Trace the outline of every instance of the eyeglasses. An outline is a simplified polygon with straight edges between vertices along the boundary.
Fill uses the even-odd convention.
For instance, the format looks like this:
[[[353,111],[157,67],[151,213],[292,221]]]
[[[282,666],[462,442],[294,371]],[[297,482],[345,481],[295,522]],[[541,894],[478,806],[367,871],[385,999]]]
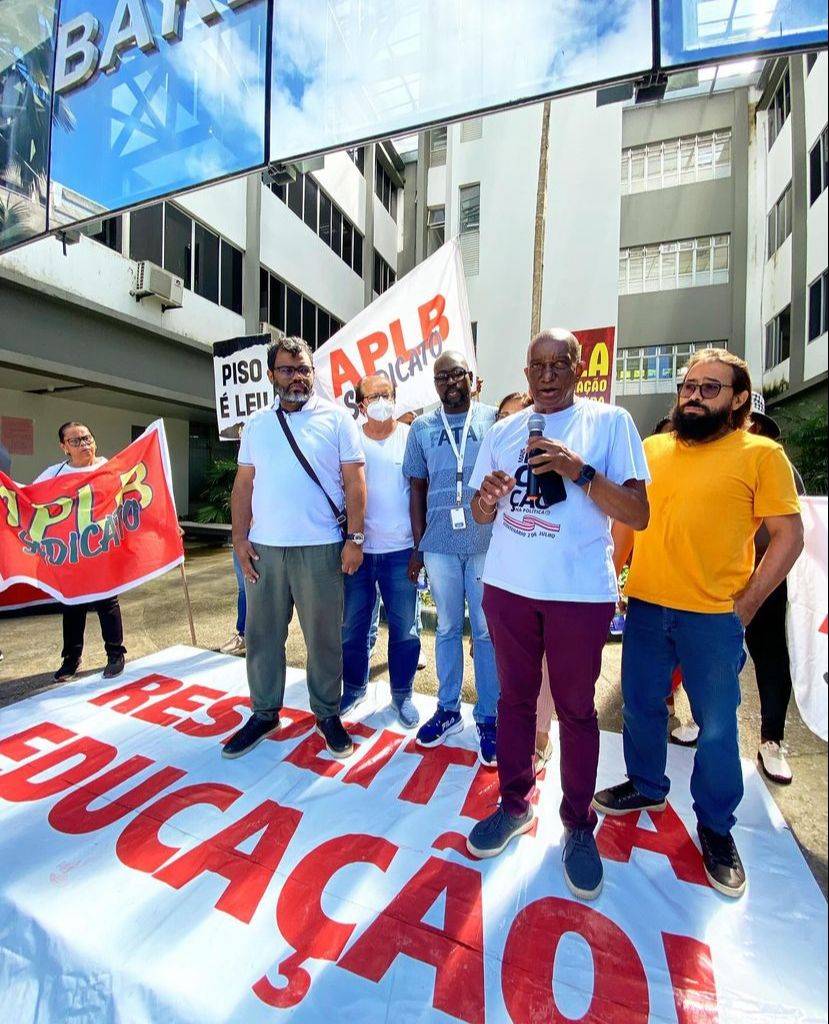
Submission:
[[[94,438],[90,435],[84,435],[68,439],[63,443],[73,448],[78,448],[84,445],[90,445],[94,444]]]
[[[683,381],[677,388],[678,394],[684,398],[692,398],[698,389],[701,397],[708,400],[716,398],[724,387],[733,389],[733,386],[714,381],[705,381],[698,383],[691,381]]]
[[[534,361],[529,364],[529,371],[534,375],[541,376],[548,370],[556,377],[564,376],[566,374],[573,371],[573,366],[569,363],[564,361],[546,362]]]
[[[302,365],[300,366],[275,366],[275,372],[282,375],[287,378],[292,379],[296,376],[304,378],[310,378],[313,372],[312,366]]]
[[[471,376],[470,372],[460,367],[457,367],[450,371],[434,373],[434,382],[437,384],[444,384],[450,382],[458,382],[466,377]]]

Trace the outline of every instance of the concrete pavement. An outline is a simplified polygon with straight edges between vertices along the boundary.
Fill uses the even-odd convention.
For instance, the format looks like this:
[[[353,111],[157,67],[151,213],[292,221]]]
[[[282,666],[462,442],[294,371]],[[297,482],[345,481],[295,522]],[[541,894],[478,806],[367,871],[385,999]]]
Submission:
[[[787,821],[825,895],[827,891],[827,746],[806,729],[792,700],[786,732],[796,781],[788,788],[769,783],[769,789]],[[0,707],[54,686],[52,675],[60,663],[61,621],[59,613],[49,611],[0,619],[0,648],[5,656],[0,665]],[[129,660],[190,640],[180,577],[177,570],[121,597]],[[235,619],[236,584],[229,550],[205,546],[188,551],[187,571],[199,646],[216,649],[232,635]],[[601,729],[621,731],[620,668],[620,645],[610,644],[605,648],[602,674],[596,689]],[[740,712],[741,751],[744,757],[755,758],[759,737],[759,708],[754,670],[750,661],[742,676],[743,702]],[[105,660],[95,615],[88,620],[84,671],[100,671]],[[417,675],[416,686],[422,693],[435,694],[438,687],[434,671],[434,635],[425,631],[422,642],[430,665]],[[304,645],[296,618],[291,627],[288,645],[289,664],[304,665]],[[385,630],[382,626],[372,672],[385,675]],[[472,662],[467,658],[464,699],[474,700]],[[687,705],[677,704],[680,717],[689,718]]]

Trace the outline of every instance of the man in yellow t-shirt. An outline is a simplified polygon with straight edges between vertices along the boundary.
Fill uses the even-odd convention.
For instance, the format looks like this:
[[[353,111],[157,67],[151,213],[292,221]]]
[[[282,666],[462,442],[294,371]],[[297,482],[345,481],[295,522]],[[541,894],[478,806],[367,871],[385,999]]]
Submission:
[[[628,781],[596,794],[594,807],[612,815],[663,810],[670,783],[665,774],[667,754],[667,704],[672,670],[681,663],[693,718],[701,726],[691,786],[706,874],[712,886],[726,895],[738,898],[746,887],[745,872],[731,834],[743,790],[737,730],[737,708],[740,702],[739,676],[745,629],[769,594],[783,581],[803,547],[803,532],[791,466],[779,444],[742,429],[751,410],[751,381],[746,363],[726,350],[706,349],[692,356],[672,414],[673,433],[652,436],[644,442],[652,480],[647,489],[651,513],[648,527],[637,536],[626,590],[629,600],[622,659],[622,687],[624,702],[624,749]],[[755,569],[753,536],[764,523],[771,542]]]

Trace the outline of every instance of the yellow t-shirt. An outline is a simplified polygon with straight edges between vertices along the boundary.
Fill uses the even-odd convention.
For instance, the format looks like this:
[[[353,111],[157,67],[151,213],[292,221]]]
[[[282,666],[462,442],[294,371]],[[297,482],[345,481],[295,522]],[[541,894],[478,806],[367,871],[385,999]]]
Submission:
[[[649,527],[635,535],[633,556],[626,589],[627,596],[679,610],[709,613],[732,612],[734,596],[745,587],[755,567],[753,538],[764,517],[799,513],[799,506],[791,465],[779,443],[737,429],[717,441],[687,445],[672,434],[654,435],[643,441],[652,479],[647,488],[650,507]]]

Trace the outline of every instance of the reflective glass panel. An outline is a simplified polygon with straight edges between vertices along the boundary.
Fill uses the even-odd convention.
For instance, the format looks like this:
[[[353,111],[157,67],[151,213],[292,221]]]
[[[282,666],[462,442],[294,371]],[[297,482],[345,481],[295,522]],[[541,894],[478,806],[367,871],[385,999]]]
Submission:
[[[732,56],[744,53],[798,47],[808,48],[810,44],[827,44],[827,8],[825,0],[661,0],[661,41],[662,63],[665,67]]]
[[[55,0],[0,0],[0,250],[40,234],[46,230],[46,200],[49,130],[51,110],[50,96],[53,55],[53,34],[56,6]],[[62,118],[64,113],[59,103],[55,117]]]
[[[426,123],[521,99],[644,71],[651,66],[651,8],[648,0],[619,0],[613,3],[590,0],[513,0],[509,3],[472,3],[462,0],[279,0],[275,7],[274,25],[271,160],[279,160],[325,148],[343,146],[365,138],[386,136]]]
[[[65,115],[55,122],[52,145],[50,210],[55,224],[75,220],[237,172],[264,162],[265,77],[267,0],[88,0],[63,0],[57,42],[55,88]]]

